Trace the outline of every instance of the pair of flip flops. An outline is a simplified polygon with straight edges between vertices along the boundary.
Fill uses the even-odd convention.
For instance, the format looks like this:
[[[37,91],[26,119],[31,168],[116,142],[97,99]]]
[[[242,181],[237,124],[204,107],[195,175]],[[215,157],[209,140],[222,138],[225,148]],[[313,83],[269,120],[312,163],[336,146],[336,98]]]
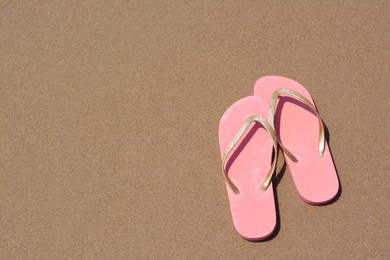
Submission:
[[[241,99],[229,107],[221,118],[219,128],[219,139],[223,171],[225,178],[232,216],[235,228],[242,237],[252,241],[263,240],[272,234],[276,225],[276,213],[274,196],[272,184],[272,177],[275,171],[279,146],[283,153],[299,195],[307,203],[317,205],[324,204],[332,200],[339,191],[339,183],[332,157],[325,139],[324,126],[311,96],[306,88],[294,80],[279,76],[266,76],[261,78],[255,83],[254,96],[249,96]]]

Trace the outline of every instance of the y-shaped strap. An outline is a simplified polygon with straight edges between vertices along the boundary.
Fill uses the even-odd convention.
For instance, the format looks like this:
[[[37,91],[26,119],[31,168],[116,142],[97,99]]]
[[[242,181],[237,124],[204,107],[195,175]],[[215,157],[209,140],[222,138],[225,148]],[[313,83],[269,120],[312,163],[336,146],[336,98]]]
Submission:
[[[320,156],[322,157],[324,153],[325,147],[325,143],[324,128],[323,123],[316,108],[307,98],[300,94],[290,89],[284,88],[282,88],[275,91],[274,92],[271,98],[269,114],[269,121],[274,129],[274,117],[276,106],[276,102],[279,96],[279,95],[284,94],[288,95],[304,103],[310,107],[317,117],[319,124],[319,146],[318,151]],[[287,149],[284,148],[281,143],[279,139],[278,141],[280,146],[286,151]],[[290,152],[286,153],[290,158],[291,153]]]
[[[238,189],[234,183],[230,179],[227,174],[225,170],[225,162],[228,157],[230,153],[244,134],[251,124],[256,121],[263,125],[266,130],[270,135],[273,142],[274,150],[275,152],[271,168],[266,177],[264,181],[262,186],[262,190],[266,190],[270,183],[271,179],[276,167],[276,163],[277,159],[278,151],[276,135],[272,127],[268,123],[267,121],[260,116],[254,115],[245,120],[244,124],[235,136],[231,142],[228,146],[226,151],[224,154],[222,164],[222,169],[225,179],[227,183],[234,193],[238,194],[240,193]]]

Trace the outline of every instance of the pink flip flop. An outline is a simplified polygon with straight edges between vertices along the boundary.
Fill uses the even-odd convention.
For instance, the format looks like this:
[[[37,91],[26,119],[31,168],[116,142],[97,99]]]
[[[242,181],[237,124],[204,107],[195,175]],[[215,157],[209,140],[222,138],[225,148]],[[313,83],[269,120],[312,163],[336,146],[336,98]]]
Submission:
[[[253,241],[261,240],[266,238],[272,234],[276,225],[276,220],[275,203],[271,179],[275,169],[276,161],[272,156],[273,150],[276,158],[278,150],[276,136],[272,128],[267,121],[268,111],[268,103],[262,98],[253,96],[249,96],[239,100],[226,110],[220,121],[219,128],[219,136],[220,148],[222,159],[222,169],[225,177],[228,196],[234,225],[238,233],[245,239]]]
[[[270,101],[270,106],[268,119],[270,123],[274,128],[280,145],[285,147],[297,158],[297,162],[291,160],[285,150],[285,160],[290,170],[297,190],[304,201],[311,204],[323,204],[332,200],[337,194],[339,187],[339,182],[331,154],[324,135],[324,127],[311,96],[305,87],[293,80],[279,76],[266,76],[261,78],[255,83],[254,94]]]

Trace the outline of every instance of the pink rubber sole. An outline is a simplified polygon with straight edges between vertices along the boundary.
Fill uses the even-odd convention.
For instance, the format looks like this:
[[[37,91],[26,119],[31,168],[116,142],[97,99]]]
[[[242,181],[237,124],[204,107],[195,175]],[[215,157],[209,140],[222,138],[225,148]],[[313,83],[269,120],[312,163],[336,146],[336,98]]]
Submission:
[[[238,233],[244,238],[248,240],[255,241],[264,239],[270,236],[274,231],[276,224],[275,202],[273,193],[272,182],[266,191],[261,190],[261,186],[271,166],[273,146],[272,140],[267,131],[259,123],[253,123],[241,139],[226,162],[226,169],[229,177],[238,188],[241,194],[236,194],[226,185],[234,225]],[[233,138],[242,126],[244,122],[249,116],[256,115],[260,115],[267,120],[268,110],[268,103],[260,97],[250,96],[239,100],[226,110],[220,121],[219,128],[219,137],[221,156],[222,157]]]
[[[323,157],[319,156],[318,151],[319,129],[318,120],[308,106],[293,98],[288,96],[280,96],[276,106],[275,119],[275,130],[283,145],[288,149],[297,157],[299,162],[295,163],[285,156],[286,162],[290,170],[297,190],[303,200],[311,204],[323,204],[332,200],[337,194],[339,187],[338,179],[331,154],[327,142],[325,145],[325,151]],[[278,89],[283,88],[287,88],[295,91],[306,97],[310,102],[314,103],[309,93],[304,86],[293,80],[279,76],[266,76],[261,78],[255,83],[254,94],[270,101],[273,92]]]

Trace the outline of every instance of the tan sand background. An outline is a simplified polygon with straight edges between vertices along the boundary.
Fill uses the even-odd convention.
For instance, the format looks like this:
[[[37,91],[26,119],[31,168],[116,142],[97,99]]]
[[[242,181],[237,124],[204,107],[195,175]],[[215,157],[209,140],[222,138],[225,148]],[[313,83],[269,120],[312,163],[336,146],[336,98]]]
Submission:
[[[135,1],[0,1],[0,259],[219,259],[390,259],[389,163],[390,159],[390,1]],[[315,207],[305,204],[297,195],[288,170],[282,170],[282,159],[278,167],[277,189],[280,229],[270,241],[257,243],[247,242],[237,235],[232,224],[224,182],[221,172],[217,132],[220,117],[228,106],[238,99],[251,94],[255,79],[268,74],[284,75],[302,83],[310,90],[330,132],[330,144],[342,186],[342,194],[337,201],[327,206]]]

